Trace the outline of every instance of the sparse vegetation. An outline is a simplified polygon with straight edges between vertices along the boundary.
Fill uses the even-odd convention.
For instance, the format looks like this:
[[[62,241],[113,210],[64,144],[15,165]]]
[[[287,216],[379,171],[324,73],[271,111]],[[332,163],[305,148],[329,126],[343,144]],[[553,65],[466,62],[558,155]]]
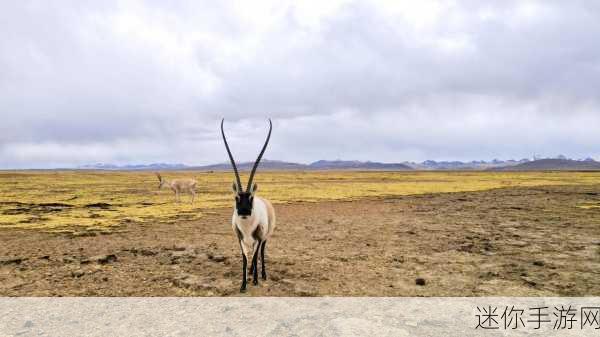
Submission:
[[[268,258],[271,264],[269,279],[248,289],[249,296],[597,296],[600,288],[597,272],[600,262],[600,213],[597,208],[586,209],[577,206],[600,203],[600,184],[502,188],[473,192],[437,193],[354,201],[279,204],[277,208],[280,231],[275,231]],[[0,229],[0,296],[239,296],[238,286],[240,251],[230,224],[232,210],[228,207],[202,212],[201,219],[171,218],[161,221],[124,224],[117,229],[68,233],[48,233],[38,230]],[[68,227],[52,231],[70,231]],[[161,203],[158,208],[171,206]]]
[[[170,191],[158,191],[156,178],[152,172],[50,171],[34,171],[30,172],[0,172],[0,228],[40,229],[46,231],[108,231],[128,222],[149,225],[158,222],[170,222],[199,219],[212,209],[230,206],[231,200],[229,188],[232,177],[230,172],[176,172],[164,173],[167,178],[196,178],[198,182],[198,198],[196,203],[174,203]],[[583,185],[600,183],[600,173],[588,172],[530,172],[334,172],[261,172],[257,179],[261,190],[260,194],[268,197],[276,204],[295,202],[311,202],[368,198],[380,198],[427,193],[477,191],[505,187],[553,185]],[[595,205],[580,205],[586,209]]]

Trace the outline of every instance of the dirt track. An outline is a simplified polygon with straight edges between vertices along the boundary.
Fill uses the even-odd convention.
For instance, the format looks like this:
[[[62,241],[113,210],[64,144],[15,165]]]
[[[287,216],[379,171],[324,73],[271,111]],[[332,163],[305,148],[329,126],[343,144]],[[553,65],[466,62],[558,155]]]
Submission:
[[[278,224],[273,238],[267,247],[267,268],[270,279],[256,287],[250,285],[247,295],[266,296],[486,296],[549,296],[556,295],[571,296],[600,295],[600,208],[577,208],[581,203],[600,203],[600,186],[562,186],[502,189],[479,192],[436,194],[356,202],[303,203],[290,205],[276,205]],[[80,237],[19,230],[0,230],[0,296],[207,296],[238,295],[241,267],[239,248],[230,227],[231,209],[221,209],[208,215],[202,222],[161,223],[144,227],[131,225],[113,234]],[[426,285],[416,285],[416,278],[423,278]]]

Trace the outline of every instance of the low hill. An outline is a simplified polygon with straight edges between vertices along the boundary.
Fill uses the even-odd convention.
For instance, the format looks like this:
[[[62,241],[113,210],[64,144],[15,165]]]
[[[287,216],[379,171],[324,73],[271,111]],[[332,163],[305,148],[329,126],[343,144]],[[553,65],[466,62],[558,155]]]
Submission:
[[[335,160],[333,161],[322,160],[311,163],[308,167],[311,169],[322,170],[391,170],[412,170],[412,168],[407,165],[399,163],[385,163],[366,161],[368,162],[354,161],[349,161]]]
[[[261,169],[272,170],[409,170],[413,169],[406,165],[398,163],[388,163],[352,161],[348,161],[336,160],[332,161],[324,160],[320,160],[307,165],[305,164],[263,159],[259,166]],[[189,167],[185,169],[204,170],[213,170],[217,171],[226,170],[231,170],[231,166],[228,162],[219,164],[196,167]],[[238,170],[243,171],[250,170],[255,162],[237,163]]]
[[[492,171],[548,171],[552,170],[573,171],[591,171],[600,170],[600,162],[592,160],[586,160],[580,161],[568,159],[540,159],[528,162],[527,162],[512,166],[493,168]]]
[[[281,161],[275,160],[271,160],[263,159],[259,165],[259,168],[269,170],[307,170],[307,165],[303,164]],[[215,164],[203,166],[187,167],[186,170],[219,171],[231,170],[232,168],[231,163],[221,163],[219,164]],[[243,171],[248,171],[252,169],[254,162],[243,162],[241,163],[236,163],[238,170]]]
[[[93,164],[85,165],[78,167],[78,169],[87,170],[130,170],[134,171],[136,170],[140,171],[147,170],[152,170],[156,171],[161,170],[181,170],[187,168],[187,166],[183,164],[156,163],[148,164],[121,165],[102,163]]]

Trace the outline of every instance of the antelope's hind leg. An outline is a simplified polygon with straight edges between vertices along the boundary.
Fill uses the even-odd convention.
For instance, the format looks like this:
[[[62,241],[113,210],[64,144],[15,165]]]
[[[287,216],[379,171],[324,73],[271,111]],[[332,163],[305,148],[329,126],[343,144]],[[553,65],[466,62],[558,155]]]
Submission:
[[[249,273],[252,275],[254,275],[255,268],[257,267],[258,263],[258,257],[256,253],[260,248],[260,240],[258,246],[257,244],[257,249],[255,251],[253,258],[253,262],[254,262],[254,258],[255,256],[257,261],[256,265],[255,263],[252,263],[250,269]]]
[[[252,262],[252,269],[253,281],[253,285],[258,285],[258,274],[257,263],[259,252],[259,250],[261,246],[261,241],[258,241],[258,243],[255,250],[254,251]]]
[[[262,268],[261,275],[263,280],[267,280],[267,276],[265,266],[265,259],[264,255],[266,243],[268,241],[263,241],[261,246],[258,248],[260,248],[261,260]]]

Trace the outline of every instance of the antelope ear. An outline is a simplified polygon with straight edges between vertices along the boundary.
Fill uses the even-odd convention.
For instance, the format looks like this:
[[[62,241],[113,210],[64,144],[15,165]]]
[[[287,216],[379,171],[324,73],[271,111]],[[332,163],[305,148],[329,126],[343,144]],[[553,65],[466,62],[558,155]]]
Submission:
[[[257,184],[255,183],[254,183],[251,190],[251,194],[254,195],[256,192],[258,188]]]
[[[237,184],[234,181],[232,184],[232,190],[236,195],[238,192]]]

